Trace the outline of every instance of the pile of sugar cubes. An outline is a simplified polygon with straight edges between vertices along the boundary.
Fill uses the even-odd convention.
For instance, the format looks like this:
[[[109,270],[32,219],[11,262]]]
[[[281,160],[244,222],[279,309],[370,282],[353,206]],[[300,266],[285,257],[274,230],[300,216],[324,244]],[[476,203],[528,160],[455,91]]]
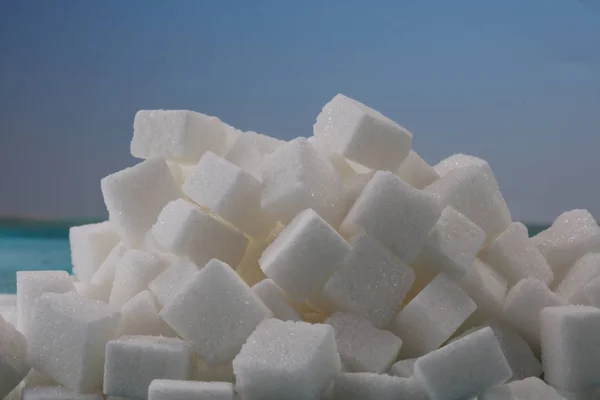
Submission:
[[[431,167],[412,148],[412,133],[375,110],[341,94],[326,104],[316,119],[312,137],[284,141],[255,132],[243,132],[213,117],[190,111],[139,111],[135,117],[131,153],[142,162],[101,179],[101,187],[110,220],[70,229],[73,276],[63,271],[17,272],[17,294],[0,296],[0,398],[31,400],[149,399],[154,400],[519,400],[600,399],[600,227],[586,209],[562,213],[549,229],[530,239],[526,226],[513,220],[489,164],[480,158],[456,153]]]

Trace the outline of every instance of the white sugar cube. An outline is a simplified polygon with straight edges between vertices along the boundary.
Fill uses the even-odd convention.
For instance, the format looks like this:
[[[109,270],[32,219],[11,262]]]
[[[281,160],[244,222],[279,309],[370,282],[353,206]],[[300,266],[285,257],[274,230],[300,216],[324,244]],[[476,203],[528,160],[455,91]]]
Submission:
[[[210,365],[225,363],[233,359],[251,333],[262,320],[271,316],[271,312],[237,274],[226,264],[213,259],[186,284],[183,288],[163,309],[160,313],[161,317],[183,338],[190,342],[195,351]]]
[[[345,179],[353,175],[357,174],[348,161],[342,156],[338,154],[333,152],[325,142],[321,139],[315,136],[311,136],[306,140],[320,153],[324,156],[329,159],[334,168],[341,179]]]
[[[198,382],[178,380],[169,380],[155,379],[150,385],[148,391],[148,400],[234,400],[234,393],[233,384],[226,382]]]
[[[262,182],[262,161],[264,156],[271,153],[285,142],[259,133],[249,131],[240,133],[227,151],[224,156],[225,159],[238,166],[251,175]]]
[[[259,261],[262,271],[290,296],[296,302],[301,303],[319,290],[351,249],[350,245],[316,212],[310,208],[299,213],[263,253]]]
[[[514,222],[502,233],[497,237],[481,252],[479,256],[481,260],[487,263],[508,278],[510,284],[514,284],[522,279],[530,278],[534,278],[544,282],[548,285],[553,281],[554,277],[553,273],[546,260],[539,250],[529,240],[527,227],[519,222]]]
[[[507,296],[503,306],[504,312],[511,323],[534,348],[536,351],[539,347],[540,341],[540,312],[546,307],[559,306],[565,303],[559,296],[555,294],[542,282],[532,278],[522,280],[512,287]]]
[[[27,362],[27,343],[26,338],[11,325],[0,315],[0,398],[4,398],[14,389],[15,389],[28,373],[30,368]]]
[[[487,244],[491,242],[494,238],[509,227],[512,221],[510,212],[493,175],[486,168],[475,166],[453,169],[425,189],[426,192],[434,196],[442,207],[451,206],[485,231]]]
[[[415,152],[416,151],[411,150],[406,158],[399,167],[397,173],[400,178],[412,186],[418,189],[422,189],[431,184],[439,178],[439,175],[433,167],[432,167]]]
[[[565,276],[555,289],[555,293],[563,298],[567,303],[576,303],[577,298],[584,286],[600,276],[600,253],[588,253],[578,260],[571,269],[567,272]]]
[[[136,113],[134,124],[134,131],[130,149],[134,157],[146,159],[159,157],[185,164],[196,164],[205,151],[212,151],[221,155],[225,150],[227,138],[223,124],[218,118],[191,111],[181,110],[141,110]]]
[[[521,380],[530,377],[539,377],[542,373],[542,367],[540,362],[535,356],[526,341],[509,325],[496,320],[488,320],[484,326],[490,327],[498,340],[513,374],[509,381]]]
[[[334,399],[355,400],[392,400],[399,399],[422,400],[428,400],[427,396],[417,381],[412,379],[369,373],[342,373],[335,379],[334,394]]]
[[[415,377],[422,386],[431,400],[465,399],[477,395],[494,386],[501,384],[511,377],[512,372],[497,339],[490,328],[484,328],[446,345],[419,358],[415,364]]]
[[[368,320],[353,314],[336,312],[326,319],[325,323],[333,326],[339,353],[342,361],[352,372],[362,372],[383,373],[388,371],[395,360],[402,345],[402,340],[390,332],[375,328]]]
[[[400,360],[393,364],[388,373],[390,375],[399,377],[408,378],[414,376],[414,365],[417,359],[418,358],[410,358],[408,359]]]
[[[0,306],[17,306],[17,295],[13,294],[0,294]]]
[[[248,339],[233,361],[233,366],[236,379],[236,391],[246,400],[284,400],[288,399],[309,400],[317,398],[326,388],[339,372],[340,364],[333,328],[329,325],[268,319],[260,324]]]
[[[544,376],[547,382],[556,387],[567,390],[576,391],[587,389],[597,385],[600,380],[600,339],[597,334],[600,329],[600,311],[593,306],[564,306],[544,308],[541,313],[541,339]]]
[[[412,145],[412,134],[396,123],[375,110],[339,93],[328,103],[324,106],[314,125],[314,136],[322,138],[332,150],[348,159],[373,169],[396,170],[408,155]]]
[[[388,326],[393,319],[396,312],[400,307],[414,280],[414,273],[407,265],[373,237],[367,234],[362,234],[351,239],[350,243],[352,247],[351,251],[324,286],[319,296],[333,309],[342,310],[355,313],[365,318],[377,327],[384,328]]]
[[[109,305],[110,304],[116,307],[121,307],[139,293],[147,289],[150,282],[154,279],[167,268],[169,264],[169,260],[158,254],[135,250],[127,250],[118,262],[115,274],[115,278],[110,297]]]
[[[370,171],[362,174],[354,174],[347,177],[342,180],[342,191],[344,199],[345,208],[348,212],[356,201],[366,186],[372,178],[375,173],[374,171]]]
[[[565,400],[556,390],[537,377],[530,377],[525,379],[509,383],[508,386],[510,389],[511,393],[519,399],[542,400]]]
[[[273,317],[283,320],[299,321],[302,320],[299,314],[290,303],[281,289],[270,279],[265,279],[254,285],[252,288],[254,292],[273,313]]]
[[[261,206],[273,216],[284,224],[288,224],[298,213],[306,209],[311,208],[332,225],[337,227],[343,218],[344,206],[340,179],[330,160],[321,154],[304,138],[297,138],[284,144],[265,157],[262,166],[263,189],[261,195]]]
[[[187,258],[183,258],[168,267],[149,283],[148,287],[160,305],[164,306],[179,293],[188,281],[193,277],[195,273],[199,271],[199,267],[188,259]]]
[[[346,216],[340,227],[340,231],[348,238],[362,232],[369,233],[387,247],[406,263],[411,263],[423,249],[430,232],[440,217],[441,212],[434,198],[408,185],[395,175],[390,172],[378,171],[369,182]]]
[[[104,383],[103,392],[107,395],[144,399],[148,398],[148,388],[153,379],[171,379],[186,380],[190,378],[191,364],[191,352],[187,344],[183,340],[160,337],[146,336],[124,336],[118,339],[110,341],[106,346],[104,373]]]
[[[108,302],[112,290],[118,263],[127,250],[126,246],[122,242],[115,246],[91,278],[89,287],[93,292],[93,298],[101,301]]]
[[[235,267],[240,261],[244,255],[248,240],[240,231],[202,209],[183,199],[179,199],[168,204],[161,212],[156,223],[152,229],[154,237],[158,243],[171,253],[188,258],[198,265],[203,265],[214,257]]]
[[[182,190],[191,200],[209,209],[231,223],[239,229],[252,237],[263,238],[274,228],[277,221],[261,208],[261,183],[251,175],[239,167],[211,152],[207,152],[202,157],[189,178],[184,183]]]
[[[436,349],[445,342],[476,309],[476,305],[460,287],[441,273],[414,298],[406,306],[397,316],[392,331],[404,341],[401,353],[402,358],[417,357]]]
[[[163,159],[151,159],[103,178],[101,184],[104,200],[109,213],[109,217],[124,242],[130,247],[142,243],[144,236],[156,221],[158,215],[167,203],[180,197],[180,191],[171,174],[169,167]]]
[[[110,222],[106,221],[101,223],[70,227],[69,237],[73,270],[74,275],[78,277],[80,281],[89,281],[99,267],[119,241],[119,237],[117,233]]]
[[[600,308],[600,277],[591,280],[587,283],[583,287],[580,292],[581,296],[584,298],[586,303],[595,307]]]
[[[47,292],[58,293],[64,293],[76,290],[67,272],[63,271],[19,271],[16,273],[17,283],[17,328],[28,337],[29,325],[31,320],[30,316],[36,300],[40,295]]]
[[[484,160],[480,158],[474,156],[463,154],[455,154],[441,161],[433,167],[440,177],[445,175],[449,172],[453,170],[468,167],[475,166],[483,169],[486,174],[493,176],[493,173],[488,163]]]
[[[71,390],[82,392],[93,392],[101,388],[104,362],[104,351],[107,342],[116,336],[120,318],[120,314],[114,311],[105,303],[84,298],[72,292],[62,294],[46,293],[41,295],[33,308],[28,340],[28,361],[33,368],[47,375],[60,384]]]
[[[469,268],[473,263],[485,240],[485,232],[466,217],[449,206],[443,210],[441,215],[426,241],[426,245],[413,264],[420,265],[425,265],[437,271],[442,272],[456,280],[460,280],[466,275]]]
[[[71,391],[59,386],[39,386],[37,387],[25,387],[22,392],[22,400],[104,400],[104,396],[100,393],[90,394],[84,394]]]
[[[119,336],[134,335],[160,335],[161,331],[161,320],[158,314],[155,298],[150,291],[146,290],[139,293],[121,307],[122,318],[119,330]]]
[[[588,210],[575,209],[570,211],[565,212],[556,219],[550,228],[540,233],[531,239],[545,257],[549,265],[553,269],[556,281],[560,281],[569,268],[581,257],[590,252],[600,253],[600,228]]]
[[[504,301],[507,295],[508,284],[506,279],[495,270],[487,264],[476,258],[469,268],[465,277],[458,282],[461,287],[471,298],[477,304],[477,311],[485,315],[497,316],[501,314]]]

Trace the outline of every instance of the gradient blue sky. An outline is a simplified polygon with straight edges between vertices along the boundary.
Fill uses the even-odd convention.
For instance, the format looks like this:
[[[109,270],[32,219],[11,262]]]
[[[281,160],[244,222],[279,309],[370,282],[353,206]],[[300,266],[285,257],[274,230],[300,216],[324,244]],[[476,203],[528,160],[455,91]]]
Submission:
[[[105,214],[99,183],[101,177],[136,162],[129,154],[133,116],[138,109],[166,108],[191,109],[214,115],[241,129],[259,131],[285,139],[310,135],[315,117],[325,103],[339,91],[373,107],[414,131],[414,147],[431,164],[455,152],[469,153],[489,160],[516,220],[549,221],[568,208],[588,208],[600,219],[600,0],[406,1],[373,2],[337,1],[46,1],[0,0],[0,214],[53,217],[100,216]]]

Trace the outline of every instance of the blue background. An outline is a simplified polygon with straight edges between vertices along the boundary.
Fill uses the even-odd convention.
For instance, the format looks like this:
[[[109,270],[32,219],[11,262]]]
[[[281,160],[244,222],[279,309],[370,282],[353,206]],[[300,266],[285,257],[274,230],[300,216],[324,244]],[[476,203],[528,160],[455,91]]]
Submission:
[[[244,130],[250,129],[287,139],[311,135],[313,122],[321,107],[339,91],[380,110],[414,132],[414,146],[431,164],[455,152],[472,153],[490,161],[516,220],[551,221],[564,210],[581,206],[600,216],[600,156],[600,4],[598,0],[408,1],[251,1],[2,1],[0,10],[0,214],[44,217],[103,216],[105,212],[99,188],[99,178],[136,162],[128,153],[133,117],[138,108],[186,108],[214,115]]]

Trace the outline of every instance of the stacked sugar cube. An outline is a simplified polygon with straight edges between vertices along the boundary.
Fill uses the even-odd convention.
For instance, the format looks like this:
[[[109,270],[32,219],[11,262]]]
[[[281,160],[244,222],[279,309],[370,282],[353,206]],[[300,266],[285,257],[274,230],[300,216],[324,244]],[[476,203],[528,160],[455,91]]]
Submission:
[[[0,398],[33,400],[160,399],[265,400],[370,399],[463,400],[597,398],[600,377],[600,229],[589,211],[575,210],[561,214],[550,228],[529,240],[526,226],[513,220],[488,162],[462,153],[451,156],[432,167],[412,148],[413,134],[382,114],[346,96],[338,95],[324,106],[314,125],[314,136],[285,142],[259,133],[240,131],[214,117],[188,111],[139,111],[135,117],[131,153],[142,162],[101,179],[101,187],[110,220],[70,229],[74,277],[62,271],[18,272],[16,296],[0,296]]]

